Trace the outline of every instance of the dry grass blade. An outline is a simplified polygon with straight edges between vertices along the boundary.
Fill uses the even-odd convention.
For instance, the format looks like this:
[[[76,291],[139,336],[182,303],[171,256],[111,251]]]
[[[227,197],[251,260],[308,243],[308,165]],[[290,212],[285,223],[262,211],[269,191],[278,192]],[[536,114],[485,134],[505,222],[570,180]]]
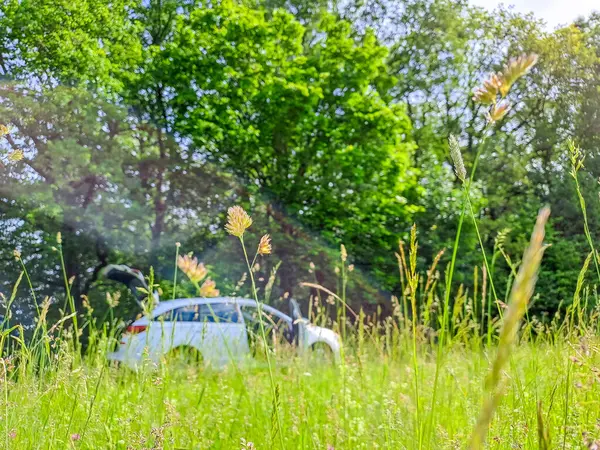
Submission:
[[[502,397],[504,385],[502,371],[508,361],[517,333],[521,320],[524,315],[531,297],[533,293],[544,249],[544,229],[550,213],[549,208],[543,208],[538,215],[529,246],[525,251],[522,263],[511,291],[509,302],[500,333],[497,354],[490,373],[486,381],[487,398],[485,400],[469,444],[470,449],[482,449],[494,412]]]
[[[319,290],[324,292],[341,302],[350,313],[356,318],[358,318],[358,314],[345,302],[344,303],[343,299],[333,292],[325,287],[315,283],[305,282],[301,282],[299,286],[307,287]]]
[[[539,450],[551,450],[551,444],[549,432],[547,428],[544,423],[542,407],[542,402],[538,400],[537,407],[537,422],[538,432]]]

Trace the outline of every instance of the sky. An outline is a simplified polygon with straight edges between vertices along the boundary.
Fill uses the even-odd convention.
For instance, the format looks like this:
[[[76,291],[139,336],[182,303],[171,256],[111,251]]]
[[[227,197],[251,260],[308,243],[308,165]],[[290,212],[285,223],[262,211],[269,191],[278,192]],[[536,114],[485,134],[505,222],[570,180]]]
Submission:
[[[505,0],[501,1],[497,0],[471,0],[472,4],[486,7],[492,9],[502,3],[505,5],[514,5],[515,11],[524,13],[533,12],[535,16],[544,19],[549,27],[552,29],[559,25],[565,25],[571,22],[579,16],[587,16],[594,10],[600,11],[600,0]]]

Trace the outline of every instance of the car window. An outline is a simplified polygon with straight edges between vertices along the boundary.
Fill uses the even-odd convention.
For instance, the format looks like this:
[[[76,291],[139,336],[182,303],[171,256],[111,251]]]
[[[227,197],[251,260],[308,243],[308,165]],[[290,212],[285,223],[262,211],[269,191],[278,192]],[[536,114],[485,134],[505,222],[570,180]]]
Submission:
[[[262,314],[265,336],[267,341],[267,345],[274,350],[281,348],[285,348],[285,344],[292,344],[294,340],[294,334],[292,324],[289,318],[281,313],[268,311],[263,309]],[[244,319],[250,347],[254,356],[260,353],[259,349],[260,345],[262,332],[258,312],[256,306],[244,305],[240,308]]]
[[[232,303],[213,303],[209,304],[189,305],[168,311],[156,317],[154,320],[159,321],[193,322],[224,323],[239,323],[239,318],[236,306]]]
[[[291,326],[291,325],[285,316],[278,314],[265,311],[267,310],[262,310],[263,316],[263,321],[266,327],[273,326],[277,328],[285,329]],[[256,306],[245,305],[240,307],[245,321],[249,323],[259,323],[258,315],[258,311]]]

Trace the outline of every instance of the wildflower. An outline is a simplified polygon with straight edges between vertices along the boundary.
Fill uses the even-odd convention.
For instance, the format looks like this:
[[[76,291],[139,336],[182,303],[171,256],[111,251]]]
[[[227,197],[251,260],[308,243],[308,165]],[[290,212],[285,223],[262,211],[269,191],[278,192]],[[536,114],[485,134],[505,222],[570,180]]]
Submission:
[[[56,236],[56,240],[59,245],[62,244],[62,235],[60,231],[59,231]]]
[[[240,441],[241,449],[244,450],[255,450],[256,448],[252,441],[247,441],[243,438],[241,438]]]
[[[10,132],[7,126],[3,124],[0,124],[0,137],[6,135]]]
[[[81,437],[79,433],[75,433],[71,435],[71,440],[74,441],[78,441],[82,438]]]
[[[345,247],[342,243],[341,248],[341,259],[344,263],[347,259],[347,252]]]
[[[226,231],[230,234],[238,237],[242,237],[246,229],[252,225],[252,219],[242,207],[238,206],[228,208],[228,220],[225,226]]]
[[[15,249],[13,251],[13,255],[18,262],[21,258],[21,252],[19,250]]]
[[[270,236],[266,233],[260,240],[258,248],[258,254],[262,255],[266,255],[271,254],[272,251],[271,240]]]
[[[22,150],[19,149],[12,152],[8,155],[8,160],[11,162],[17,162],[23,160],[24,156],[24,154]]]
[[[510,104],[507,102],[500,102],[502,103],[494,104],[492,107],[486,114],[487,118],[490,123],[494,123],[504,118],[510,109]]]
[[[176,248],[180,248],[181,247],[181,243],[180,242],[176,242],[175,244]]]
[[[350,264],[348,267],[348,271],[351,272],[354,270],[354,264]]]
[[[215,297],[219,296],[219,290],[216,289],[216,283],[212,280],[209,277],[202,285],[200,289],[200,296],[203,297]]]
[[[466,171],[459,144],[458,140],[455,136],[451,134],[448,139],[449,142],[450,154],[454,164],[455,173],[460,180],[464,182],[466,178]]]
[[[199,263],[196,257],[192,258],[189,254],[187,255],[179,256],[177,260],[177,264],[180,270],[193,282],[199,282],[205,278],[208,272],[203,263]]]

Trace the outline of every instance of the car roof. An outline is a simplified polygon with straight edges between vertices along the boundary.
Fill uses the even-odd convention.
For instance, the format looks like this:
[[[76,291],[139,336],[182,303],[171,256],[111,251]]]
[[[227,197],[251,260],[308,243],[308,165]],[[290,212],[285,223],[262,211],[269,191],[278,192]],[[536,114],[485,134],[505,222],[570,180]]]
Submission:
[[[256,306],[256,301],[251,299],[228,297],[215,297],[213,298],[189,298],[161,301],[159,303],[152,312],[150,316],[155,317],[163,313],[179,307],[201,304],[218,303],[236,303],[241,306]],[[263,310],[269,313],[276,313],[284,317],[285,320],[292,321],[291,317],[275,308],[261,303],[261,306]]]

